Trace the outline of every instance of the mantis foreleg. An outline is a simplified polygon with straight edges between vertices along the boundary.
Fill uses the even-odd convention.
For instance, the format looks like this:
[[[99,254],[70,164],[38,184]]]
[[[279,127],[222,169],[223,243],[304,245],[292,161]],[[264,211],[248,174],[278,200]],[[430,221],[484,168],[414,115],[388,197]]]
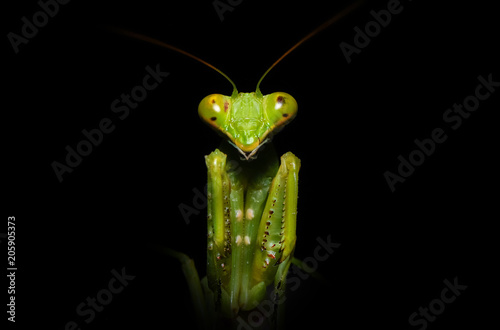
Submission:
[[[283,154],[280,165],[273,149],[270,145],[262,151],[258,159],[251,162],[238,162],[239,156],[232,148],[222,151],[216,150],[206,157],[208,172],[208,251],[207,284],[214,296],[215,308],[226,315],[237,315],[239,310],[252,310],[265,298],[266,287],[274,282],[277,301],[280,301],[284,293],[287,272],[292,259],[296,239],[297,189],[300,160],[291,153]]]

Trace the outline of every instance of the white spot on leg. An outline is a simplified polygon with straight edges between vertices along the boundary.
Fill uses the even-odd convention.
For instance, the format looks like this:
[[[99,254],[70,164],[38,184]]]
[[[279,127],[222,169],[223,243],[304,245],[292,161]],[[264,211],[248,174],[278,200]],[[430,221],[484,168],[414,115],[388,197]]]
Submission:
[[[244,240],[246,245],[250,245],[251,241],[249,236],[245,236]]]
[[[237,235],[235,241],[235,242],[239,247],[240,243],[241,245],[242,239],[240,235]]]
[[[246,217],[248,220],[252,220],[254,217],[254,210],[250,208],[248,209],[247,209],[246,213]]]
[[[243,217],[243,214],[241,210],[239,209],[237,210],[236,211],[236,219],[237,221],[241,221]]]

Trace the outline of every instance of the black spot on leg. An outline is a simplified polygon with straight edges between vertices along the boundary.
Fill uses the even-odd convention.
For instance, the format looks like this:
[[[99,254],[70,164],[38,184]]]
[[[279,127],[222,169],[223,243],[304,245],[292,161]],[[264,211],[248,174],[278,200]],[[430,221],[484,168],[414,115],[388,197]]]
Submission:
[[[218,118],[214,117],[209,118],[213,121],[214,121]]]
[[[282,115],[284,118],[287,118],[289,115],[285,113]]]

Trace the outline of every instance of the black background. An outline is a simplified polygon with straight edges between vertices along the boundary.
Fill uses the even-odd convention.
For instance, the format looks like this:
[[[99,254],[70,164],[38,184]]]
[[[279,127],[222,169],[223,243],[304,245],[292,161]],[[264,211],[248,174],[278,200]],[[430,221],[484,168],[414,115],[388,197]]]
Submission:
[[[83,329],[119,329],[133,325],[142,328],[174,328],[178,319],[189,328],[194,325],[186,283],[177,262],[156,251],[155,246],[168,246],[192,256],[203,277],[206,245],[205,210],[191,216],[188,225],[179,210],[179,204],[193,206],[193,188],[202,191],[206,180],[204,157],[219,145],[220,138],[199,120],[196,109],[200,99],[211,93],[231,94],[231,87],[225,79],[207,67],[174,52],[107,32],[102,25],[122,27],[165,41],[194,54],[221,69],[233,79],[241,92],[251,92],[263,72],[296,42],[347,5],[349,1],[325,2],[244,1],[220,20],[211,1],[160,2],[156,1],[74,1],[60,7],[58,12],[16,55],[4,36],[5,91],[3,107],[5,216],[16,215],[17,273],[17,327],[26,329],[28,324],[62,330],[69,321],[77,321]],[[402,1],[403,10],[348,63],[338,45],[342,42],[353,43],[355,25],[362,28],[373,19],[369,12],[387,8],[388,1],[370,1],[346,18],[306,42],[275,67],[260,86],[264,94],[284,90],[295,97],[299,105],[299,116],[273,140],[280,154],[290,150],[302,160],[296,254],[299,259],[312,256],[319,237],[342,244],[318,269],[330,282],[329,288],[313,279],[302,280],[299,288],[288,296],[288,326],[295,329],[301,323],[335,329],[383,328],[388,329],[420,329],[407,322],[410,315],[440,296],[444,279],[469,286],[427,329],[482,328],[495,309],[488,301],[495,283],[491,275],[494,240],[493,223],[498,218],[495,155],[498,150],[498,122],[492,117],[500,102],[497,90],[455,131],[442,121],[443,112],[474,92],[480,75],[499,81],[498,21],[491,6],[423,1]],[[387,171],[397,173],[398,155],[406,156],[416,148],[413,140],[429,138],[434,128],[444,128],[448,138],[392,193],[383,175]],[[60,184],[50,164],[64,161],[67,146],[75,147],[84,137],[80,131],[97,128],[102,118],[111,118],[116,127]],[[122,121],[111,110],[110,103],[142,82],[146,66],[157,66],[171,74]],[[75,311],[78,305],[108,285],[112,269],[122,270],[137,277],[87,325]],[[28,1],[5,11],[5,37],[9,32],[20,33],[23,15],[30,19],[40,8],[36,1]]]

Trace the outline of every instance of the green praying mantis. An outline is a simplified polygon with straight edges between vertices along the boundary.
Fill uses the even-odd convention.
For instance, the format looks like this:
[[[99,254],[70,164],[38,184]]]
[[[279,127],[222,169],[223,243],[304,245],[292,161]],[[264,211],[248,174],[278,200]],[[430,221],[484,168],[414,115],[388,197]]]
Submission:
[[[187,280],[197,319],[201,328],[211,328],[221,323],[221,319],[234,320],[237,316],[254,309],[265,300],[271,301],[274,324],[282,307],[281,301],[285,292],[287,273],[292,262],[301,264],[293,258],[296,241],[297,204],[298,194],[298,178],[301,162],[292,152],[286,152],[279,160],[270,142],[273,136],[296,117],[298,106],[296,100],[284,91],[263,95],[259,87],[263,79],[273,67],[298,46],[354,9],[358,3],[343,10],[302,39],[277,60],[263,75],[258,82],[255,93],[239,93],[234,82],[221,71],[198,57],[166,43],[137,33],[121,30],[116,32],[167,48],[187,56],[215,70],[227,79],[233,87],[232,95],[212,94],[202,99],[198,108],[199,117],[225,139],[220,147],[204,158],[208,173],[207,196],[207,276],[200,281],[194,262],[183,253],[167,249],[166,252],[180,261]],[[268,289],[272,285],[270,295]]]

